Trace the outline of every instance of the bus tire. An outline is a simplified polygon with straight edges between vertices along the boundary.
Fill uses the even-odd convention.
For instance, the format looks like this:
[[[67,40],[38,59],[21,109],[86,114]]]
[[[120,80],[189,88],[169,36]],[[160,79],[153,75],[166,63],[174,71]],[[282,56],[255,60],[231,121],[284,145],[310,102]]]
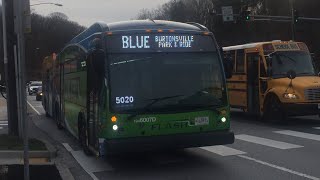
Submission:
[[[56,104],[55,106],[55,110],[54,117],[56,118],[54,118],[58,129],[61,130],[63,129],[61,118],[59,118],[60,116],[59,106]]]
[[[78,118],[78,134],[79,142],[81,146],[83,149],[84,153],[88,156],[92,155],[92,154],[89,148],[88,143],[88,138],[87,123],[86,123],[84,115],[81,113],[79,113]]]
[[[263,115],[263,119],[266,120],[270,121],[283,122],[287,120],[287,114],[284,109],[282,104],[278,97],[275,95],[269,95],[266,101],[265,108]]]

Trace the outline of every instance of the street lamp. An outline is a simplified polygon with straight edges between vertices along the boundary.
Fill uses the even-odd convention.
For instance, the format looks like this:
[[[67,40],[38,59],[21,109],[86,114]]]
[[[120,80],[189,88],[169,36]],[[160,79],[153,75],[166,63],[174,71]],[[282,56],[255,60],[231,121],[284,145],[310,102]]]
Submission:
[[[51,5],[60,6],[60,7],[64,5],[57,3],[38,3],[36,4],[29,5],[32,6],[45,5]]]

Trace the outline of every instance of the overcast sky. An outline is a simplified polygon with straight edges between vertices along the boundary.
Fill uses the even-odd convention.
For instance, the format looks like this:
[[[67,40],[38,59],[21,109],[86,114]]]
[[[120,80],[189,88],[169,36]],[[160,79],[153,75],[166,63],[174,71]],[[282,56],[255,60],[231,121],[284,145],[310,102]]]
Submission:
[[[61,12],[67,15],[71,21],[75,21],[82,25],[89,26],[98,21],[103,21],[107,23],[119,21],[128,20],[135,18],[140,10],[144,8],[155,8],[164,3],[170,0],[31,0],[30,5],[43,2],[50,2],[59,3],[63,4],[63,7],[59,7],[51,5],[32,6],[32,9],[36,12],[43,15],[47,15],[53,12]]]

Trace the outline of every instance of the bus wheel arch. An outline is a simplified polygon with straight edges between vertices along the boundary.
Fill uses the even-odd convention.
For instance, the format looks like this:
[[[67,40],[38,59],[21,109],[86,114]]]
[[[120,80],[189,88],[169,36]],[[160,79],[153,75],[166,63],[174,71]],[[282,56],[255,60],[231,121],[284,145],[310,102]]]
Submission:
[[[91,155],[91,152],[89,148],[88,137],[87,124],[85,118],[85,116],[83,112],[79,112],[78,117],[78,134],[79,142],[82,147],[85,154],[87,155]]]
[[[63,129],[63,125],[62,124],[60,110],[59,105],[56,101],[54,108],[54,118],[56,122],[57,127],[59,130]]]
[[[271,93],[268,93],[265,99],[263,107],[263,119],[267,120],[271,120],[282,121],[287,119],[287,114],[284,108],[283,109],[283,105],[279,98],[274,92],[269,92]]]

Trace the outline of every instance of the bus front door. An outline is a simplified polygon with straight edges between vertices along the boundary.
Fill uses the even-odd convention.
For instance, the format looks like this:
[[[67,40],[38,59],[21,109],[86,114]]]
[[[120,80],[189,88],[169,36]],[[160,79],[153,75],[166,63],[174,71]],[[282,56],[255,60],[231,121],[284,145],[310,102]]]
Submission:
[[[248,111],[251,115],[252,114],[256,115],[260,113],[260,108],[259,103],[260,105],[259,96],[259,54],[257,53],[248,53],[246,54],[247,64],[247,103]]]
[[[86,61],[87,63],[87,94],[88,92],[87,99],[87,113],[88,134],[89,146],[93,147],[96,151],[99,147],[98,140],[98,135],[99,113],[99,108],[101,105],[101,97],[102,85],[104,81],[105,67],[104,68],[105,53],[102,49],[96,48],[88,57]]]

